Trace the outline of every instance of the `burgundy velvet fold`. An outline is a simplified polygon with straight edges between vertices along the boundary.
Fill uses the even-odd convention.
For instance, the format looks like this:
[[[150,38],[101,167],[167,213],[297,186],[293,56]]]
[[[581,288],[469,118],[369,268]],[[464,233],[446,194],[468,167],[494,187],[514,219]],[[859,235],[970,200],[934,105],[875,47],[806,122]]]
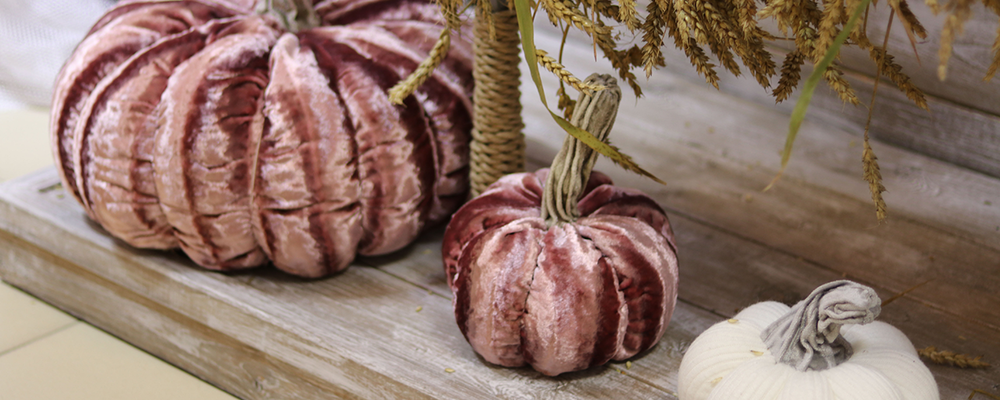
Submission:
[[[412,72],[432,47],[441,26],[436,5],[418,0],[373,0],[318,3],[320,17],[329,16],[325,26],[290,33],[269,17],[253,14],[253,0],[122,1],[95,25],[59,74],[53,103],[52,126],[53,150],[65,187],[82,203],[88,215],[113,235],[136,247],[167,249],[179,247],[195,262],[210,269],[228,270],[260,265],[270,260],[279,268],[297,275],[317,278],[343,269],[359,254],[384,254],[409,244],[424,228],[445,219],[466,197],[469,131],[471,127],[471,44],[455,37],[448,59],[424,86],[398,106],[389,103],[386,90]]]
[[[95,87],[104,79],[115,71],[117,67],[142,49],[165,37],[186,31],[195,26],[204,24],[214,17],[211,8],[198,4],[183,9],[166,4],[152,4],[144,6],[140,13],[135,7],[122,7],[114,9],[97,24],[94,29],[77,47],[73,55],[61,69],[54,86],[51,125],[53,155],[63,181],[71,193],[81,202],[75,178],[74,153],[75,133],[85,107]],[[88,215],[95,216],[88,208]]]
[[[442,250],[446,274],[453,292],[456,321],[475,351],[491,363],[514,367],[528,364],[548,376],[579,370],[614,360],[623,360],[651,347],[662,337],[676,303],[678,275],[674,238],[665,214],[653,200],[636,191],[614,187],[609,178],[595,171],[578,205],[582,217],[575,222],[547,228],[540,216],[542,186],[548,170],[541,170],[536,173],[517,174],[506,176],[456,212],[445,233]]]

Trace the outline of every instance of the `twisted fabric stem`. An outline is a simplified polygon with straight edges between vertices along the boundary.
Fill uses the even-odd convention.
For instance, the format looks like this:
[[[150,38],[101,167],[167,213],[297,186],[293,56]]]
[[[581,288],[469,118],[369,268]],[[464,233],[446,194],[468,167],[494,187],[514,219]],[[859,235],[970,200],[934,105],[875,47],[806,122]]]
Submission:
[[[777,361],[793,366],[797,371],[823,370],[837,366],[850,358],[853,353],[852,345],[840,334],[841,325],[850,324],[866,324],[872,322],[880,312],[881,301],[871,288],[851,281],[841,280],[828,283],[817,288],[808,297],[797,304],[786,314],[767,327],[761,334],[761,338]]]
[[[581,194],[586,187],[598,154],[573,136],[567,135],[563,145],[553,161],[543,191],[541,216],[549,226],[576,221],[579,217],[577,203]],[[605,143],[614,124],[621,98],[621,91],[615,78],[610,75],[591,74],[583,84],[592,87],[599,85],[605,89],[594,92],[582,92],[576,104],[570,123],[579,128],[587,131]]]
[[[525,160],[525,147],[519,88],[520,80],[520,41],[516,16],[512,9],[493,13],[491,22],[485,18],[476,18],[474,25],[474,59],[473,74],[476,84],[473,96],[474,112],[472,139],[470,146],[470,181],[472,198],[477,196],[502,176],[524,170]],[[496,36],[491,40],[491,31]]]
[[[320,25],[320,19],[315,10],[311,2],[300,0],[266,0],[257,2],[255,9],[256,13],[262,15],[269,15],[274,18],[286,29],[292,32],[314,28]]]

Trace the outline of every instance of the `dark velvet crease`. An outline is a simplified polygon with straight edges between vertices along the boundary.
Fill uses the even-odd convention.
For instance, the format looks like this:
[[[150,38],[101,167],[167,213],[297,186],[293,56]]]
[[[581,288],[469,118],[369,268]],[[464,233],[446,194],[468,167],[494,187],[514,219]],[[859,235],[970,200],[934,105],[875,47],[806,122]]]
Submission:
[[[156,119],[155,111],[174,68],[213,41],[217,33],[231,24],[233,20],[219,20],[163,39],[133,56],[112,75],[102,81],[94,91],[81,116],[82,123],[75,147],[80,149],[74,168],[77,182],[85,208],[90,209],[95,220],[102,224],[109,232],[130,244],[140,247],[166,249],[177,247],[177,243],[155,197],[151,155],[141,153],[155,135]]]
[[[662,337],[676,302],[678,273],[672,233],[663,210],[642,193],[614,187],[607,177],[595,171],[578,204],[583,216],[574,223],[546,227],[540,216],[542,185],[548,170],[506,176],[460,209],[449,224],[441,248],[447,279],[453,291],[456,320],[472,347],[488,361],[505,366],[528,364],[546,375],[555,375],[628,358],[653,346]],[[518,335],[511,335],[511,324],[520,324]],[[510,341],[516,336],[520,347]]]
[[[596,341],[588,367],[602,365],[613,359],[620,345],[621,337],[620,326],[625,316],[619,312],[624,302],[619,290],[619,283],[616,271],[609,262],[607,256],[602,256],[598,261],[597,267],[601,277],[599,281],[602,285],[599,292],[599,315],[601,319],[596,334]]]
[[[437,7],[430,8],[424,7],[418,2],[410,0],[328,0],[319,2],[315,8],[326,26],[344,25],[348,23],[362,23],[391,20],[408,21],[416,21],[443,26],[444,22]]]
[[[581,229],[612,262],[618,272],[621,281],[619,290],[623,293],[629,312],[627,326],[619,357],[627,358],[649,347],[657,341],[664,331],[672,311],[676,297],[676,279],[672,285],[662,277],[670,275],[670,271],[659,269],[657,261],[664,260],[667,265],[676,265],[676,257],[671,248],[661,248],[656,238],[662,236],[646,223],[640,222],[636,219],[613,215],[591,215],[577,222],[582,225]]]
[[[354,144],[354,130],[341,101],[318,66],[312,50],[301,46],[296,35],[284,34],[271,54],[271,79],[266,96],[264,112],[269,123],[265,125],[258,162],[254,214],[265,238],[259,238],[270,258],[278,268],[302,276],[317,277],[341,270],[352,261],[362,233],[359,197],[361,191],[357,168],[357,150]]]
[[[471,128],[470,105],[467,99],[472,95],[456,83],[465,80],[471,81],[471,75],[460,77],[445,66],[438,68],[438,72],[415,92],[418,110],[406,110],[424,114],[432,131],[428,138],[432,141],[437,173],[432,206],[426,219],[431,225],[441,221],[464,200],[468,183],[467,173],[469,132]],[[407,44],[385,30],[373,26],[359,29],[325,28],[324,33],[349,46],[358,54],[369,60],[388,66],[391,81],[403,80],[414,70],[422,59],[421,55],[407,48]]]
[[[411,242],[424,227],[431,206],[436,169],[429,127],[413,97],[408,97],[402,106],[391,105],[384,93],[396,82],[391,74],[339,41],[336,28],[317,28],[300,34],[304,39],[308,37],[321,68],[328,70],[333,79],[355,126],[359,163],[359,176],[362,182],[362,206],[364,234],[359,245],[359,254],[368,255],[384,254],[398,249]],[[319,58],[320,52],[328,55]]]
[[[346,268],[357,254],[382,254],[407,246],[425,226],[446,218],[466,197],[470,111],[472,50],[469,41],[453,37],[450,55],[429,82],[400,106],[389,105],[385,92],[426,57],[440,28],[437,5],[417,0],[383,0],[356,2],[325,2],[318,14],[338,13],[334,27],[321,27],[288,34],[270,17],[255,16],[253,0],[123,1],[100,19],[61,71],[53,102],[52,127],[53,151],[65,186],[83,205],[88,215],[114,235],[137,247],[168,249],[179,246],[200,266],[224,270],[260,265],[270,259],[283,271],[307,277],[324,276]],[[353,33],[379,31],[380,41]]]
[[[171,78],[164,96],[162,118],[156,141],[155,166],[157,189],[163,208],[181,243],[181,247],[189,257],[207,268],[224,270],[250,267],[262,264],[266,258],[254,237],[250,213],[250,171],[263,127],[262,104],[263,90],[268,81],[267,71],[268,53],[278,36],[278,31],[266,21],[257,17],[247,17],[223,32],[224,37],[208,46],[181,66]]]
[[[542,247],[542,233],[535,221],[525,220],[509,224],[502,228],[485,233],[474,241],[481,251],[473,253],[473,258],[466,258],[461,266],[460,278],[466,285],[462,294],[464,300],[468,300],[464,315],[465,320],[463,331],[475,350],[490,362],[508,366],[519,366],[525,364],[521,333],[522,325],[532,272],[537,266],[535,262]],[[474,254],[489,254],[499,258],[503,255],[504,268],[491,268],[476,264],[485,258]],[[469,296],[470,293],[485,292],[497,293],[497,296]],[[505,311],[499,314],[492,311],[497,307]],[[501,303],[492,303],[493,299]]]
[[[143,48],[152,44],[164,37],[183,32],[191,28],[205,23],[213,17],[211,9],[202,5],[195,5],[189,9],[179,9],[163,4],[149,6],[142,10],[131,9],[116,13],[94,29],[78,46],[57,77],[53,98],[51,126],[54,157],[64,184],[78,201],[83,201],[75,177],[75,162],[78,158],[75,136],[79,117],[90,97],[93,89],[104,79],[113,73],[118,66]],[[89,215],[94,216],[89,208],[85,207]]]

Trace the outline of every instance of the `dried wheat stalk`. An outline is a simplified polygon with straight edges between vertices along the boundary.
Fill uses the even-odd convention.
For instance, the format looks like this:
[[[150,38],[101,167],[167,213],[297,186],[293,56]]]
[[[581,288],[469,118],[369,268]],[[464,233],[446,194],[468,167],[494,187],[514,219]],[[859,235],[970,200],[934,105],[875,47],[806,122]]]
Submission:
[[[990,364],[982,360],[982,356],[972,357],[968,355],[955,353],[950,351],[943,351],[937,350],[934,346],[930,346],[917,351],[921,357],[937,364],[947,365],[962,368],[990,368]]]
[[[714,87],[719,88],[720,80],[712,55],[719,65],[734,74],[750,73],[763,88],[770,88],[772,79],[778,74],[777,85],[770,91],[778,102],[788,99],[800,83],[802,65],[808,61],[816,63],[823,58],[863,0],[766,0],[758,4],[756,0],[650,0],[643,16],[634,0],[530,0],[530,4],[544,10],[552,23],[568,30],[572,27],[584,32],[592,39],[595,55],[598,49],[638,97],[643,92],[632,70],[642,68],[648,78],[655,69],[664,65],[662,47],[670,37],[674,46],[684,52],[692,66]],[[865,9],[864,23],[856,24],[847,37],[847,44],[867,51],[880,75],[889,78],[916,106],[927,109],[925,96],[883,46],[874,46],[866,35],[867,13]],[[946,14],[939,52],[938,75],[944,80],[954,41],[972,14],[972,5],[980,1],[988,10],[1000,16],[1000,0],[924,0],[933,12]],[[425,80],[447,52],[451,32],[459,29],[462,0],[437,0],[447,25],[430,56],[411,76],[392,89],[394,99],[402,100]],[[539,50],[537,61],[560,79],[559,108],[569,115],[574,105],[564,85],[585,91],[592,90],[568,72],[561,62]],[[877,159],[868,143],[866,130],[863,156],[864,178],[869,183],[879,219],[885,219],[885,205],[880,194],[885,191],[878,169]],[[886,0],[911,41],[926,37],[927,31],[917,19],[906,0]],[[827,84],[845,103],[858,104],[859,100],[838,66],[832,65],[821,73]],[[795,48],[786,55],[779,71],[765,43],[775,40],[792,40]],[[992,48],[993,60],[983,79],[991,79],[1000,69],[1000,28]],[[784,38],[776,38],[762,29],[759,22],[767,18],[774,19]],[[613,26],[621,26],[640,39],[641,43],[623,49],[622,42],[635,38],[614,33]],[[492,17],[493,3],[476,0],[478,16],[489,21]],[[510,8],[513,0],[504,3]]]

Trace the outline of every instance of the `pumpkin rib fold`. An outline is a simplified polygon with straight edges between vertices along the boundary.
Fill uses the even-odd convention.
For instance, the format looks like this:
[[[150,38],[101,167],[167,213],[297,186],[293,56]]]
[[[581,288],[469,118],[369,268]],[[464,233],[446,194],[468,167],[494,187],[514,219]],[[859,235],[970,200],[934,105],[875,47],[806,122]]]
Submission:
[[[230,34],[208,45],[199,53],[182,64],[171,77],[163,97],[165,106],[162,122],[156,136],[154,163],[160,203],[181,241],[181,248],[194,260],[205,267],[225,270],[252,267],[262,264],[266,259],[253,234],[250,212],[250,152],[260,139],[264,118],[258,111],[262,106],[264,89],[267,84],[267,56],[279,33],[266,20],[249,16],[239,21]],[[211,169],[205,165],[229,164],[227,168]],[[224,118],[239,114],[241,118]]]
[[[442,21],[434,4],[417,0],[326,1],[314,7],[329,19],[321,26],[289,34],[271,17],[256,15],[252,0],[123,1],[107,12],[91,30],[59,74],[53,104],[52,125],[53,153],[64,184],[92,218],[115,236],[137,247],[164,249],[180,247],[196,263],[209,269],[228,270],[262,265],[269,260],[288,273],[308,277],[323,277],[348,267],[357,254],[385,254],[407,245],[425,228],[442,220],[464,200],[469,186],[462,172],[468,169],[467,149],[471,124],[471,44],[459,39],[433,80],[408,99],[404,107],[388,106],[385,91],[413,61],[426,57],[425,33]],[[356,34],[378,32],[380,41]]]
[[[467,115],[471,109],[468,103],[469,93],[453,83],[462,79],[446,66],[437,69],[430,80],[415,91],[416,105],[427,122],[429,131],[428,139],[433,143],[436,176],[431,209],[427,218],[428,223],[434,224],[446,218],[449,210],[456,208],[464,199],[464,189],[468,184],[467,174],[455,174],[456,171],[466,171],[468,163],[468,146],[462,146],[470,140],[471,121],[462,119],[460,115]],[[406,44],[397,36],[377,25],[361,29],[324,28],[328,31],[335,31],[340,41],[368,60],[380,60],[390,66],[394,80],[404,79],[421,62],[422,56],[406,48]],[[413,108],[412,104],[403,107]],[[457,102],[462,108],[455,107]],[[464,78],[471,79],[471,74]]]
[[[576,222],[548,227],[540,217],[542,186],[548,170],[504,176],[457,212],[445,232],[442,247],[444,269],[454,296],[453,304],[457,323],[473,349],[491,363],[512,367],[528,364],[541,373],[553,376],[631,357],[653,346],[661,338],[676,302],[677,261],[670,238],[662,235],[669,227],[654,228],[651,221],[610,214],[584,215]],[[588,193],[610,185],[610,179],[596,172],[580,202],[586,201]],[[513,352],[510,328],[493,320],[499,316],[506,316],[505,320],[519,322],[516,334],[520,346]],[[521,249],[526,235],[534,235],[537,247],[528,260]],[[657,206],[651,213],[661,212]]]
[[[255,197],[252,207],[260,242],[268,256],[279,269],[301,276],[317,277],[343,270],[354,259],[353,252],[361,238],[359,206],[360,183],[356,178],[356,147],[353,143],[353,127],[349,126],[341,100],[320,68],[311,49],[302,45],[296,36],[285,33],[271,53],[271,81],[265,94],[265,115],[267,119],[257,159]]]
[[[130,8],[127,12],[116,14],[99,22],[76,48],[73,54],[58,74],[54,88],[52,114],[50,125],[54,159],[62,178],[68,189],[78,201],[83,202],[75,177],[75,163],[78,157],[75,146],[74,132],[82,110],[96,87],[123,63],[143,48],[152,44],[165,37],[185,31],[208,21],[211,17],[209,8],[199,5],[191,9],[177,10],[164,5],[154,5],[152,10],[138,10]],[[180,13],[187,18],[176,18],[170,13]]]

